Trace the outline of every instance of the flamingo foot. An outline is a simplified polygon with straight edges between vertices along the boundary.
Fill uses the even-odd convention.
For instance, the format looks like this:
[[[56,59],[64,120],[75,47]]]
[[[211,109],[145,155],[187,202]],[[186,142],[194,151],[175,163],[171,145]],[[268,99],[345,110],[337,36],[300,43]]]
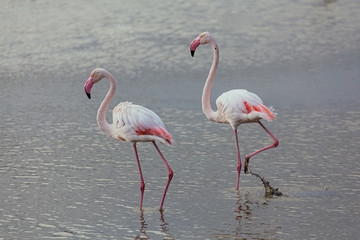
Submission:
[[[244,165],[244,173],[247,174],[249,173],[248,169],[249,161],[250,157],[249,159],[248,154],[245,158]]]

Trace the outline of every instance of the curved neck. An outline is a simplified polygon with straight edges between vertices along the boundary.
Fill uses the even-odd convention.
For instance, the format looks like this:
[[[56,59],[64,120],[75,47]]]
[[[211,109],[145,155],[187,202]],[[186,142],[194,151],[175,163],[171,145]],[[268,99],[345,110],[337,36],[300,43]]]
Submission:
[[[110,88],[107,94],[101,104],[98,110],[97,115],[97,122],[100,129],[108,135],[110,136],[112,135],[111,130],[111,125],[107,122],[106,117],[106,113],[109,105],[111,101],[115,94],[116,89],[116,85],[114,77],[108,72],[106,78],[108,78],[108,79],[110,83]]]
[[[209,72],[209,74],[203,89],[202,102],[202,110],[209,120],[214,120],[216,116],[216,114],[211,107],[210,102],[211,89],[215,74],[218,66],[219,60],[219,50],[217,44],[214,39],[209,43],[212,45],[213,51],[213,60],[211,68]]]

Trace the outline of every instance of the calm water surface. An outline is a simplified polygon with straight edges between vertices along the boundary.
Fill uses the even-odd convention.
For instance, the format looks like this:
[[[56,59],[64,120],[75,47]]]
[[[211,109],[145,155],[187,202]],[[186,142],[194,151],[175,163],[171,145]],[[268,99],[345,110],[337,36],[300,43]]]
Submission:
[[[358,96],[360,88],[360,4],[356,1],[244,1],[240,2],[186,1],[131,1],[72,1],[52,2],[38,1],[3,1],[1,10],[0,67],[0,239],[356,239],[359,235],[360,215],[359,193],[360,185],[360,102]],[[202,87],[211,63],[211,48],[201,47],[193,59],[189,53],[189,43],[202,31],[211,31],[218,42],[221,56],[219,69],[213,86],[212,103],[224,91],[234,88],[245,88],[259,94],[267,105],[273,105],[278,111],[278,120],[266,124],[280,141],[280,147],[263,152],[250,160],[251,170],[261,175],[285,195],[280,197],[265,197],[262,182],[252,175],[242,173],[239,192],[235,190],[236,178],[236,154],[233,133],[229,126],[209,122],[202,113],[200,103]],[[174,147],[159,146],[175,173],[168,192],[163,214],[157,210],[167,178],[167,170],[151,143],[137,144],[146,184],[143,213],[138,210],[140,181],[131,144],[110,139],[99,131],[96,122],[96,111],[109,87],[105,80],[95,87],[90,102],[83,91],[83,85],[94,67],[105,67],[113,73],[118,83],[117,93],[109,108],[126,99],[144,105],[156,111],[176,140]],[[246,124],[239,127],[241,156],[271,143],[271,138],[256,124]]]

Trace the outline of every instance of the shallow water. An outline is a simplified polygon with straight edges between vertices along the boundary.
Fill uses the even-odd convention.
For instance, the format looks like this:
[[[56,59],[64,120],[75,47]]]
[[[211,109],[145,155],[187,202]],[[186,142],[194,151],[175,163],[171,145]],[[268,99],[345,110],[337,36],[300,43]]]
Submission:
[[[219,3],[210,1],[184,2],[180,1],[162,2],[112,2],[64,1],[55,3],[44,1],[4,1],[1,11],[2,21],[0,87],[0,239],[340,239],[357,239],[359,226],[360,126],[359,76],[360,4],[355,1],[309,1],[250,1]],[[249,174],[241,173],[240,190],[236,191],[236,152],[233,133],[229,126],[209,122],[201,111],[200,99],[203,84],[211,63],[211,49],[205,46],[198,49],[194,59],[189,55],[189,43],[202,31],[211,31],[219,43],[221,62],[213,87],[212,102],[224,91],[234,88],[245,88],[259,94],[267,105],[274,105],[278,113],[278,119],[271,123],[264,122],[280,141],[279,147],[261,153],[250,160],[250,167],[283,193],[282,197],[266,197],[262,181]],[[162,119],[176,141],[173,147],[159,146],[175,173],[161,214],[158,209],[168,172],[151,143],[139,143],[138,148],[146,184],[143,214],[138,210],[140,181],[131,144],[110,139],[99,131],[96,122],[97,109],[109,86],[104,80],[93,89],[91,102],[84,93],[83,85],[94,67],[107,67],[117,79],[118,89],[110,109],[120,101],[129,100],[153,109]],[[242,156],[271,143],[271,138],[256,124],[246,124],[239,127],[240,147]]]
[[[255,239],[313,238],[354,237],[359,233],[356,227],[359,222],[359,169],[357,164],[360,123],[352,121],[359,118],[360,111],[345,111],[340,114],[330,110],[322,112],[320,116],[329,116],[320,124],[315,124],[320,114],[297,111],[290,114],[286,113],[269,127],[281,141],[279,148],[267,151],[249,161],[251,170],[263,176],[282,192],[285,196],[268,198],[260,180],[249,174],[242,174],[239,193],[235,190],[236,170],[235,149],[231,128],[207,122],[201,113],[189,110],[184,111],[168,109],[158,112],[176,138],[176,145],[171,148],[160,146],[175,172],[165,203],[165,210],[162,215],[157,210],[168,172],[150,143],[138,144],[146,185],[143,215],[138,211],[139,195],[139,179],[133,152],[130,144],[113,141],[97,131],[96,123],[90,123],[85,128],[75,115],[67,116],[65,121],[43,123],[42,127],[27,125],[19,136],[15,126],[8,123],[15,121],[9,115],[5,123],[8,127],[2,134],[1,195],[1,219],[2,235],[5,239],[34,238],[56,238],[69,237],[89,239],[130,239],[144,237],[159,239],[229,239],[244,238]],[[246,153],[271,142],[258,126],[251,124],[240,126],[241,151]],[[306,120],[300,117],[304,114],[308,116]],[[83,121],[94,116],[84,116]]]

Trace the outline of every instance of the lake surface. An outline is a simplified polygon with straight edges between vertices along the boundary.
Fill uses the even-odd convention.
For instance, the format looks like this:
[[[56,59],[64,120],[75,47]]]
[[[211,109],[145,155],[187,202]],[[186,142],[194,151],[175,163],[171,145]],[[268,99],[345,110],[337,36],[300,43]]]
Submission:
[[[329,1],[233,1],[225,2],[203,1],[69,1],[53,2],[36,0],[30,1],[2,1],[0,28],[3,32],[0,41],[0,239],[357,239],[360,233],[360,192],[360,99],[360,4],[357,0]],[[210,46],[200,46],[192,59],[189,50],[189,43],[203,31],[212,32],[220,48],[220,63],[212,91],[212,105],[222,92],[236,88],[245,88],[258,94],[266,105],[274,106],[278,114],[276,122],[263,122],[280,141],[279,147],[261,153],[250,160],[250,169],[263,177],[282,192],[283,196],[266,197],[262,181],[250,174],[241,174],[239,191],[235,191],[236,179],[236,150],[231,126],[209,122],[201,111],[201,92],[213,57]],[[175,173],[161,214],[158,209],[167,178],[167,170],[151,143],[138,143],[138,149],[146,185],[142,213],[138,210],[140,181],[133,151],[130,143],[114,141],[99,131],[96,122],[96,112],[110,85],[105,80],[95,86],[89,101],[84,93],[83,86],[94,67],[103,67],[112,72],[117,81],[117,92],[110,106],[111,110],[119,101],[131,101],[154,110],[162,119],[176,141],[173,147],[158,145]],[[242,156],[271,143],[271,139],[256,123],[239,126],[239,141]]]

